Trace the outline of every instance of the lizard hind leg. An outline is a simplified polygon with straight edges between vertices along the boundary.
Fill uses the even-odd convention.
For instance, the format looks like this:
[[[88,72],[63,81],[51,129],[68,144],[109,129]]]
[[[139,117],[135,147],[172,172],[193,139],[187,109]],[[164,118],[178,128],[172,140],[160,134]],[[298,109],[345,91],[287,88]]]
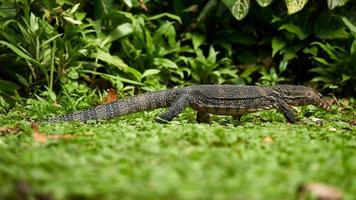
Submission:
[[[197,115],[196,119],[198,123],[211,123],[210,116],[210,114],[206,112],[202,111],[197,111]]]
[[[178,116],[186,107],[190,105],[190,96],[187,94],[183,94],[179,96],[178,97],[170,106],[168,111],[161,114],[157,116],[155,120],[160,123],[166,123],[170,121],[174,118]]]
[[[242,116],[242,114],[238,114],[240,115],[232,115],[233,120],[236,121],[240,121],[240,120]]]

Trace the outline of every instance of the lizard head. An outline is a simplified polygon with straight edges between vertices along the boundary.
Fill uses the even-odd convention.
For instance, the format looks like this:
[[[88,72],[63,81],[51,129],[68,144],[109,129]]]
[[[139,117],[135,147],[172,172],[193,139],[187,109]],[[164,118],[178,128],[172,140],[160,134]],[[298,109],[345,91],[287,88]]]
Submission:
[[[310,104],[316,106],[325,110],[330,111],[330,105],[323,99],[323,95],[318,92],[312,88],[304,86],[294,85],[277,85],[279,86],[274,86],[273,89],[282,96],[282,99],[286,101],[289,105],[298,106],[304,105],[308,105]]]

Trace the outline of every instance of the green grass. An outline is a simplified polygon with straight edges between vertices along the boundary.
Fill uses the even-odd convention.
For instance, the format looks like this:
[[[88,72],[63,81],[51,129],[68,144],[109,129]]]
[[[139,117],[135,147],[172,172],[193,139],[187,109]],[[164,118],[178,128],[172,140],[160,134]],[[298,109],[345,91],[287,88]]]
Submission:
[[[294,199],[297,194],[297,188],[303,183],[320,182],[337,187],[343,192],[345,199],[353,199],[356,195],[356,127],[349,122],[355,119],[355,106],[348,106],[330,114],[311,107],[302,108],[299,116],[301,120],[296,124],[286,124],[281,114],[271,111],[244,116],[241,122],[235,122],[228,117],[215,116],[213,125],[195,123],[193,111],[189,109],[171,124],[156,124],[153,119],[161,110],[134,114],[96,123],[63,123],[51,125],[40,125],[40,131],[45,134],[73,134],[75,138],[48,140],[45,144],[34,140],[30,123],[22,119],[33,114],[32,109],[15,109],[7,115],[0,115],[0,127],[19,127],[19,132],[0,136],[0,199],[23,199],[25,195],[37,198],[43,197],[57,199]],[[273,142],[264,142],[265,137],[271,137]],[[315,117],[320,118],[321,122],[314,122]]]

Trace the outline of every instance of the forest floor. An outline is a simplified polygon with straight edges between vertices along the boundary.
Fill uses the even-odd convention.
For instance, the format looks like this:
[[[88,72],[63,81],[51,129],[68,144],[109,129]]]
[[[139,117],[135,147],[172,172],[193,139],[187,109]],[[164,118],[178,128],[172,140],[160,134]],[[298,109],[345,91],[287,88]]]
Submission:
[[[354,199],[356,195],[356,102],[344,100],[341,106],[335,106],[333,112],[327,113],[311,106],[298,109],[299,122],[295,124],[286,124],[283,115],[273,110],[246,115],[238,123],[227,116],[213,116],[213,124],[197,124],[194,120],[194,112],[189,109],[169,124],[157,124],[153,119],[161,110],[133,114],[104,121],[85,123],[80,122],[36,125],[31,127],[28,117],[33,114],[29,108],[17,108],[4,115],[0,115],[0,199],[253,199],[294,199],[301,194],[299,188],[307,188],[312,184],[323,184],[339,191],[347,199]]]

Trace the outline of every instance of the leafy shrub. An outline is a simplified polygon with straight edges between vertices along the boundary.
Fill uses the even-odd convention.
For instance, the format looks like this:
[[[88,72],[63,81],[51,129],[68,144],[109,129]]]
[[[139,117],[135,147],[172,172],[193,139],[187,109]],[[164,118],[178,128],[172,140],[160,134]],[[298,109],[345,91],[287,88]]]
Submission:
[[[0,73],[0,102],[1,112],[5,112],[16,102],[23,102],[22,98],[39,94],[51,101],[58,101],[57,95],[72,97],[91,95],[91,88],[104,88],[115,87],[121,92],[132,93],[137,90],[153,90],[180,85],[206,83],[254,84],[271,85],[281,83],[299,83],[312,80],[321,87],[345,94],[351,94],[355,91],[354,86],[355,29],[354,2],[330,0],[327,7],[311,1],[306,7],[306,1],[284,1],[256,0],[259,6],[248,0],[221,1],[211,0],[204,2],[197,0],[189,2],[174,0],[170,3],[152,0],[148,1],[99,1],[64,1],[15,1],[1,0],[0,5]]]

